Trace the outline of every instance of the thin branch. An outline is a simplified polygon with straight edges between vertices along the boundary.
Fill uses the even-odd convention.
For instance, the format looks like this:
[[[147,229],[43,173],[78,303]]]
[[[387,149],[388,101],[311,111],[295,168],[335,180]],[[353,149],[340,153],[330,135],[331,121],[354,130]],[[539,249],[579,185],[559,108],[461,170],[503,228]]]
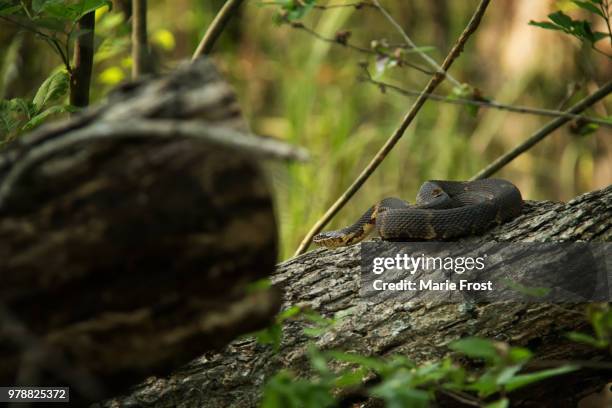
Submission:
[[[403,135],[408,126],[412,123],[418,112],[427,100],[427,94],[432,93],[435,88],[444,80],[445,76],[441,73],[435,73],[403,119],[400,125],[382,147],[368,165],[351,185],[327,211],[321,219],[313,226],[301,243],[295,254],[296,256],[302,254],[308,247],[314,235],[318,233],[349,200],[359,189],[380,164]],[[442,71],[446,72],[455,60],[461,53],[467,40],[477,29],[488,5],[491,0],[481,0],[470,21],[449,53],[442,64]]]
[[[320,10],[325,10],[339,8],[348,8],[353,7],[351,8],[359,9],[367,7],[376,8],[375,4],[365,1],[360,1],[358,2],[352,2],[339,4],[321,5],[316,4],[312,6],[314,10],[315,9]],[[264,1],[257,4],[264,6],[276,6],[283,5],[284,3],[276,1]]]
[[[64,55],[64,54],[58,40],[54,37],[47,34],[39,30],[34,27],[9,18],[5,16],[0,15],[0,19],[4,20],[19,27],[23,29],[31,32],[41,37],[50,44],[52,48],[57,52],[66,68],[68,72],[71,72],[70,62],[68,58],[68,54]]]
[[[525,152],[561,126],[570,121],[570,118],[564,117],[560,117],[550,122],[535,133],[526,140],[507,153],[501,156],[476,174],[470,180],[482,179],[490,176],[495,173],[521,154]],[[567,113],[577,114],[604,98],[612,92],[612,81],[609,81],[595,92],[583,99],[568,110]]]
[[[149,73],[151,69],[149,57],[149,52],[147,34],[147,0],[132,0],[132,78],[136,79],[143,74]]]
[[[591,49],[608,58],[612,59],[612,54],[609,54],[605,52],[604,51],[599,49],[593,44],[591,45]]]
[[[373,0],[374,3],[379,10],[385,17],[396,29],[400,34],[406,43],[414,50],[432,67],[437,71],[444,74],[448,79],[454,86],[461,86],[461,83],[458,81],[451,75],[447,72],[443,71],[441,66],[431,57],[424,52],[422,52],[410,38],[405,31],[401,26],[386,9],[384,9],[378,0]]]
[[[193,55],[192,60],[194,60],[204,55],[210,54],[214,45],[224,29],[232,15],[237,11],[243,1],[244,0],[227,0],[210,25]]]
[[[407,66],[427,75],[432,75],[435,73],[398,57],[385,52],[381,50],[374,50],[349,43],[346,38],[340,35],[335,38],[329,38],[322,35],[300,22],[293,22],[289,24],[292,28],[299,29],[309,34],[315,38],[322,41],[346,47],[364,54],[380,57],[384,57],[395,60],[397,61],[399,66]]]
[[[538,108],[534,108],[525,106],[504,104],[489,100],[483,100],[459,98],[452,98],[437,94],[426,94],[426,98],[449,104],[475,106],[495,109],[518,113],[552,117],[562,117],[574,120],[580,120],[596,124],[607,127],[612,127],[612,121],[587,116],[579,115],[557,110]],[[389,89],[400,94],[408,96],[420,96],[420,91],[408,90],[392,84],[373,79],[366,70],[366,77],[361,77],[362,80],[378,86],[383,90]]]
[[[80,18],[77,27],[80,32],[75,42],[74,51],[74,60],[73,69],[70,75],[70,102],[72,106],[83,107],[89,105],[89,99],[90,85],[93,66],[94,46],[95,12],[91,11]]]
[[[27,7],[26,3],[22,0],[20,0],[21,5],[24,11],[29,19],[32,20],[32,16]]]
[[[612,47],[612,28],[610,22],[610,18],[609,5],[608,0],[604,0],[600,5],[600,7],[604,15],[604,19],[607,27],[608,33],[610,37],[610,44]]]
[[[477,407],[481,407],[482,403],[480,399],[464,392],[457,390],[452,390],[446,389],[440,386],[436,386],[436,391],[460,402],[463,404]]]

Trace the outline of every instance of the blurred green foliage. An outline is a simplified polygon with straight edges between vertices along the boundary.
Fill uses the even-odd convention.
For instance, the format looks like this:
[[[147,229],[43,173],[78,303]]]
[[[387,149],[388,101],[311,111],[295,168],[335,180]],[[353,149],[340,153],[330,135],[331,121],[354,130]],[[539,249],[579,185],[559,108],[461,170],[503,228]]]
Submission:
[[[400,355],[390,356],[385,358],[364,356],[357,354],[338,351],[321,351],[312,344],[308,349],[312,377],[302,378],[287,370],[282,370],[267,380],[261,404],[261,408],[278,408],[329,407],[338,406],[338,395],[357,393],[363,398],[367,396],[378,398],[384,401],[386,407],[396,408],[411,407],[429,407],[438,394],[470,402],[474,405],[489,407],[509,407],[509,399],[505,397],[507,393],[549,378],[575,371],[580,367],[571,364],[520,374],[533,355],[528,349],[486,339],[471,337],[451,342],[449,349],[457,353],[438,361],[418,365]],[[468,369],[454,361],[463,355],[475,362],[479,369]]]
[[[275,408],[330,407],[337,406],[340,399],[352,394],[363,399],[368,396],[382,399],[387,407],[428,407],[436,397],[443,395],[477,406],[497,408],[510,406],[511,392],[547,379],[579,370],[581,366],[570,362],[539,370],[526,366],[536,357],[529,349],[498,341],[476,337],[466,337],[451,342],[448,346],[450,354],[438,361],[416,364],[402,355],[394,355],[385,357],[371,356],[336,350],[322,350],[313,343],[307,345],[311,375],[307,377],[299,376],[289,370],[282,370],[267,379],[261,404],[261,408]],[[338,329],[336,325],[343,317],[325,318],[310,310],[303,310],[295,306],[284,310],[270,328],[271,332],[261,331],[255,337],[260,344],[272,344],[276,352],[281,348],[283,324],[290,320],[306,323],[303,329],[305,333],[315,324],[318,330],[314,337],[319,337]],[[607,303],[587,305],[586,317],[592,328],[593,334],[572,332],[567,335],[571,340],[610,352],[610,342],[612,338],[612,311]],[[260,334],[274,332],[274,341]]]
[[[413,100],[360,80],[365,67],[379,79],[419,91],[430,77],[398,62],[403,61],[431,69],[418,55],[402,45],[401,37],[376,9],[369,7],[344,7],[321,9],[310,1],[247,1],[216,46],[214,57],[238,93],[246,119],[255,132],[277,137],[310,149],[313,159],[306,164],[270,168],[276,188],[281,239],[281,258],[289,258],[308,229],[353,180],[397,126]],[[529,26],[529,21],[539,21],[560,10],[574,21],[588,21],[593,33],[607,31],[600,18],[577,1],[537,2],[524,0],[491,4],[480,28],[450,72],[465,86],[457,88],[445,81],[439,92],[452,97],[481,95],[505,103],[560,109],[575,102],[611,76],[611,60],[590,50],[590,44],[566,41],[563,33]],[[412,199],[424,179],[465,179],[534,132],[550,119],[492,110],[447,105],[429,101],[425,105],[398,145],[328,228],[340,227],[353,222],[373,202],[390,195]],[[608,129],[574,124],[558,131],[497,174],[518,184],[526,199],[564,199],[609,184],[612,177],[612,145]],[[152,52],[158,71],[170,70],[181,60],[188,59],[223,1],[150,0],[148,16]],[[419,0],[384,4],[421,50],[440,62],[468,20],[476,3],[441,0]],[[38,87],[62,61],[43,41],[4,21],[0,29],[0,54],[3,68],[0,89],[5,99],[19,98],[31,101]],[[91,99],[100,99],[119,82],[130,79],[129,30],[124,0],[116,0],[112,10],[105,6],[96,10],[96,52]],[[610,99],[587,112],[590,116],[609,117]],[[382,58],[346,47],[346,41],[369,50],[383,49],[387,56]],[[284,22],[302,24],[330,41],[324,41]],[[320,0],[316,5],[336,4],[343,2]],[[607,53],[605,41],[597,42]],[[65,99],[55,103],[66,106]]]

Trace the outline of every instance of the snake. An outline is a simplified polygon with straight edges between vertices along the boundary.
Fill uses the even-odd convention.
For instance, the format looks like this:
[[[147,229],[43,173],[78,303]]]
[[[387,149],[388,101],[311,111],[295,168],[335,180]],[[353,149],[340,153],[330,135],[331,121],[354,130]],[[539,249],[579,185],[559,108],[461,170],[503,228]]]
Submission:
[[[417,194],[416,203],[412,205],[402,199],[394,197],[384,198],[371,207],[353,224],[338,230],[322,232],[312,237],[315,244],[329,248],[348,246],[360,242],[376,229],[381,239],[390,241],[411,240],[442,240],[482,233],[495,226],[516,218],[522,212],[523,200],[519,189],[507,180],[490,178],[472,181],[430,180],[423,183]]]

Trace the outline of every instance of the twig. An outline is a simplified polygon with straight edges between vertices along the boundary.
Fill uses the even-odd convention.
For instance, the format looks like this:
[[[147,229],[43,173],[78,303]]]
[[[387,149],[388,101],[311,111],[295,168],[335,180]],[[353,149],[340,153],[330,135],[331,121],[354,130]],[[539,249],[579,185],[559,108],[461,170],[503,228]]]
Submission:
[[[431,57],[425,53],[420,50],[407,34],[405,30],[401,26],[386,9],[384,9],[378,0],[373,0],[374,4],[385,17],[396,29],[400,34],[406,43],[414,50],[432,67],[437,71],[444,74],[449,81],[455,86],[461,86],[461,83],[455,79],[452,75],[444,71],[440,65]]]
[[[507,153],[501,156],[476,174],[470,180],[482,179],[490,176],[502,168],[514,159],[529,149],[571,119],[566,117],[560,117],[550,122],[535,133],[522,143],[517,146]],[[595,92],[583,99],[568,110],[567,113],[578,114],[598,101],[604,98],[612,92],[612,81],[609,81]]]
[[[574,114],[567,112],[556,110],[504,104],[489,100],[482,100],[459,98],[453,98],[431,93],[426,95],[426,98],[450,104],[476,106],[501,110],[519,113],[530,114],[542,116],[557,117],[564,117],[569,119],[586,121],[608,127],[612,127],[612,121],[580,115]],[[422,93],[418,91],[408,90],[395,85],[373,79],[368,72],[365,78],[360,78],[363,80],[378,86],[383,89],[390,89],[398,93],[408,96],[418,96]]]
[[[167,119],[151,120],[135,119],[127,121],[95,121],[91,125],[66,132],[60,138],[54,138],[28,150],[22,156],[18,155],[13,158],[12,167],[4,180],[0,189],[0,209],[10,195],[15,184],[25,172],[59,150],[91,141],[106,140],[141,139],[176,140],[181,137],[196,140],[246,153],[253,157],[268,158],[289,161],[308,161],[308,153],[304,150],[275,139],[242,132],[225,127],[215,126],[199,120],[173,120]]]
[[[192,60],[194,60],[204,55],[210,54],[215,43],[231,17],[238,9],[243,1],[244,0],[228,0],[217,14],[207,30],[205,34],[193,55]]]
[[[418,71],[428,75],[432,75],[435,73],[398,57],[382,51],[370,49],[349,43],[346,39],[334,38],[329,38],[322,35],[300,22],[293,22],[289,24],[292,28],[299,29],[322,41],[346,47],[364,54],[372,55],[380,57],[386,57],[392,59],[397,60],[400,65],[408,66]]]
[[[311,229],[301,243],[296,252],[296,256],[302,254],[308,247],[314,235],[318,233],[331,219],[348,201],[359,189],[380,164],[403,135],[406,129],[412,122],[427,99],[427,94],[429,94],[444,80],[445,76],[441,73],[435,73],[403,119],[400,125],[382,147],[368,165],[351,185],[327,211],[324,215]],[[441,67],[443,71],[447,71],[454,61],[460,55],[467,40],[476,30],[488,5],[491,0],[481,0],[470,21],[445,59]]]
[[[142,75],[150,72],[150,65],[147,32],[147,0],[132,0],[132,78],[136,79]]]
[[[608,0],[605,0],[599,5],[604,15],[604,19],[607,27],[608,33],[610,37],[610,44],[612,47],[612,28],[610,22],[610,18],[609,5]]]
[[[74,64],[72,72],[70,74],[70,104],[79,107],[83,107],[89,105],[89,95],[94,53],[95,12],[93,11],[84,15],[78,22],[78,28],[81,32],[75,41],[74,54]]]
[[[4,20],[19,27],[23,29],[31,32],[41,37],[50,44],[53,49],[58,53],[66,69],[70,74],[71,68],[70,63],[68,59],[68,53],[64,54],[57,38],[55,38],[33,27],[15,20],[13,20],[5,16],[0,15],[0,19]]]
[[[436,391],[460,402],[463,404],[478,407],[482,407],[481,400],[471,395],[461,391],[457,390],[449,390],[444,388],[440,386],[436,386]]]
[[[360,1],[356,2],[352,2],[339,4],[321,5],[316,4],[312,6],[314,8],[312,9],[325,10],[339,8],[347,8],[351,7],[359,9],[366,7],[376,8],[375,4],[365,1]],[[258,3],[259,5],[266,6],[272,5],[276,6],[283,5],[283,3],[276,1],[263,1]]]

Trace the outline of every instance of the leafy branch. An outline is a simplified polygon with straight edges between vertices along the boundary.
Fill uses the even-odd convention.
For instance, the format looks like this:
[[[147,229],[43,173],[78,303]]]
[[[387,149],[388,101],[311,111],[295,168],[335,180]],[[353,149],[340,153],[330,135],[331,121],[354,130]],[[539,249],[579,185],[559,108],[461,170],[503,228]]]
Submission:
[[[79,0],[73,1],[37,0],[31,2],[30,8],[24,0],[16,4],[12,1],[0,1],[0,18],[43,39],[60,58],[64,67],[70,78],[70,101],[72,106],[87,106],[89,99],[89,90],[93,57],[93,41],[95,21],[94,14],[97,9],[106,6],[110,9],[112,5],[111,0]],[[71,62],[70,55],[71,45],[74,41],[74,55]]]
[[[265,408],[283,407],[324,406],[340,405],[338,399],[358,399],[362,401],[372,398],[380,399],[389,407],[427,407],[442,394],[464,404],[479,407],[509,407],[508,393],[544,380],[578,370],[582,366],[571,362],[555,363],[549,368],[525,372],[534,356],[530,350],[500,342],[473,337],[456,340],[448,346],[455,356],[448,356],[442,360],[418,365],[403,356],[373,357],[333,350],[323,352],[311,344],[308,349],[309,362],[314,376],[308,379],[300,378],[288,370],[283,370],[269,379],[264,388],[264,393],[261,406]],[[467,358],[485,365],[481,370],[469,370],[454,360]]]
[[[572,0],[572,3],[580,8],[589,12],[599,17],[605,21],[608,33],[602,32],[594,31],[589,21],[585,20],[575,20],[570,16],[566,15],[563,11],[558,11],[548,15],[549,21],[538,22],[534,21],[529,22],[530,25],[549,30],[561,31],[576,38],[582,42],[587,44],[595,51],[611,59],[612,55],[605,52],[594,45],[599,41],[608,38],[612,46],[612,30],[610,20],[610,8],[608,0],[588,0],[584,1],[578,0]]]

